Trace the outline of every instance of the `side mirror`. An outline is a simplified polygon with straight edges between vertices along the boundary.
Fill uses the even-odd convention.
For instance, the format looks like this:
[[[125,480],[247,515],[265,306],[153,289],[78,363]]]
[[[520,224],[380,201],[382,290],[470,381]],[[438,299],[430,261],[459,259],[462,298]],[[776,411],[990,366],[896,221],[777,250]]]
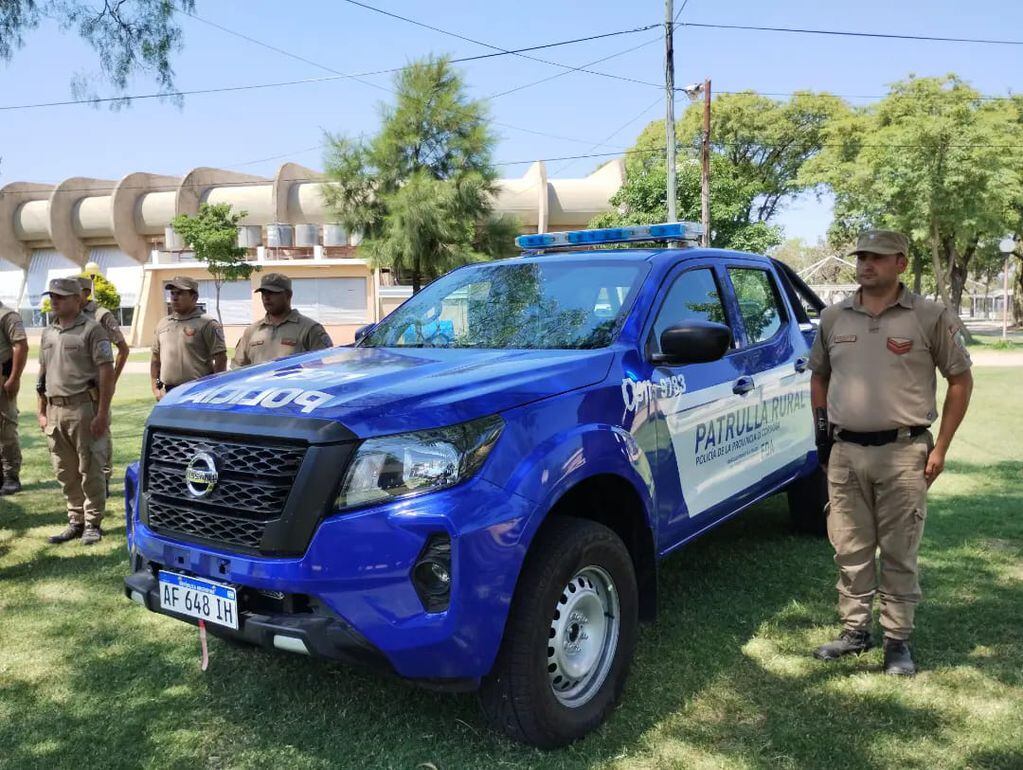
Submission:
[[[375,326],[375,324],[368,324],[357,329],[354,336],[354,340],[356,344],[357,344],[371,332]]]
[[[660,338],[661,352],[652,357],[653,363],[675,365],[710,362],[721,359],[728,350],[732,342],[732,334],[729,327],[719,323],[695,320],[669,327],[663,331]]]

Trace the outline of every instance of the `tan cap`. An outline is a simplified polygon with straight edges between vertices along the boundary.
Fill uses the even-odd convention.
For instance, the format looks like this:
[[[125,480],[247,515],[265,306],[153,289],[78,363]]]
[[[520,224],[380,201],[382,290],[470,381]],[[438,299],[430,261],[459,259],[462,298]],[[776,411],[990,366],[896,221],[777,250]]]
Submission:
[[[181,276],[176,276],[164,282],[164,288],[174,288],[196,292],[198,291],[198,283],[196,280],[189,277]]]
[[[274,292],[286,292],[292,290],[292,283],[289,277],[280,273],[271,272],[263,275],[259,287],[255,292],[261,292],[265,291]]]
[[[78,276],[76,280],[78,281],[81,291],[93,291],[93,280],[87,276]]]
[[[76,296],[80,294],[80,285],[77,279],[73,278],[55,278],[50,280],[48,286],[48,290],[42,294],[46,295],[71,296]]]
[[[855,248],[846,255],[852,256],[862,253],[871,253],[883,255],[898,254],[909,255],[909,243],[907,237],[903,234],[895,231],[885,230],[868,230],[859,234]]]

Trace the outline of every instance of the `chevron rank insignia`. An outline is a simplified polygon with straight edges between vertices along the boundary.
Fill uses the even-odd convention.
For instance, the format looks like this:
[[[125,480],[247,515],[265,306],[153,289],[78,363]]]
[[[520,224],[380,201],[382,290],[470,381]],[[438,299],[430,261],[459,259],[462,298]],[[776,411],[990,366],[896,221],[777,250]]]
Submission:
[[[910,352],[913,345],[913,340],[909,338],[895,337],[887,337],[887,348],[893,353],[897,355],[904,355]]]

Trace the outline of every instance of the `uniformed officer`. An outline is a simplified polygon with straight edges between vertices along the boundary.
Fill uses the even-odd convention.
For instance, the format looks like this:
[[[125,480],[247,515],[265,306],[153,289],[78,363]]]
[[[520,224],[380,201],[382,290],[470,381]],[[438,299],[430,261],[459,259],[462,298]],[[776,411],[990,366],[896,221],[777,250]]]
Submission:
[[[910,292],[898,278],[907,268],[908,240],[902,233],[874,229],[860,235],[854,251],[859,289],[854,296],[824,310],[810,357],[811,394],[819,456],[827,470],[830,504],[828,531],[839,570],[839,613],[844,627],[839,637],[814,651],[817,658],[828,661],[871,648],[872,604],[875,593],[880,593],[880,623],[884,633],[884,672],[900,676],[917,672],[908,643],[914,627],[914,610],[921,597],[916,556],[926,519],[926,490],[942,471],[951,441],[967,410],[972,390],[971,362],[963,342],[960,321],[950,309]],[[949,382],[936,441],[928,429],[936,417],[936,367]],[[880,550],[880,573],[874,554]]]
[[[151,383],[154,396],[159,401],[172,389],[185,383],[226,369],[227,359],[224,334],[221,324],[213,317],[203,313],[198,307],[198,282],[191,278],[178,276],[164,283],[164,287],[169,291],[172,313],[160,320],[156,329],[151,358]]]
[[[93,288],[93,281],[89,276],[78,276],[83,304],[82,312],[88,317],[98,322],[105,330],[113,346],[117,349],[114,365],[114,386],[116,391],[116,385],[129,356],[130,349],[121,331],[118,320],[110,310],[91,299]],[[103,470],[107,486],[107,493],[109,496],[109,483],[113,473],[112,460],[112,438],[108,432],[106,446],[107,454],[103,460]]]
[[[55,319],[44,331],[41,340],[40,357],[38,421],[47,438],[54,468],[67,503],[68,525],[62,532],[49,538],[50,543],[61,543],[79,537],[85,545],[100,542],[102,535],[100,527],[105,508],[106,494],[102,465],[106,450],[114,376],[112,346],[103,326],[83,314],[79,282],[74,278],[51,279],[48,291]]]
[[[0,496],[15,494],[21,490],[20,473],[22,458],[19,441],[17,400],[21,377],[28,357],[28,342],[22,321],[18,312],[0,303],[0,458],[3,474]]]
[[[291,308],[292,290],[291,278],[279,273],[267,273],[262,277],[260,287],[256,291],[261,293],[266,316],[245,329],[236,349],[232,364],[233,368],[262,363],[299,353],[332,347],[333,343],[322,325]]]

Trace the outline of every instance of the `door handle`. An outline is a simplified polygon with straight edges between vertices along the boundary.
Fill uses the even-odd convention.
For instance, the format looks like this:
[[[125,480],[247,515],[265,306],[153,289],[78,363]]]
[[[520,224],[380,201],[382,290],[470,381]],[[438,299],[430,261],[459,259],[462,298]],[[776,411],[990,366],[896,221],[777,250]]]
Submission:
[[[737,395],[744,395],[754,389],[755,385],[752,377],[748,376],[743,376],[736,380],[732,389],[733,393]]]
[[[794,367],[797,372],[802,373],[806,371],[810,359],[806,356],[801,356],[796,359],[794,363]]]

